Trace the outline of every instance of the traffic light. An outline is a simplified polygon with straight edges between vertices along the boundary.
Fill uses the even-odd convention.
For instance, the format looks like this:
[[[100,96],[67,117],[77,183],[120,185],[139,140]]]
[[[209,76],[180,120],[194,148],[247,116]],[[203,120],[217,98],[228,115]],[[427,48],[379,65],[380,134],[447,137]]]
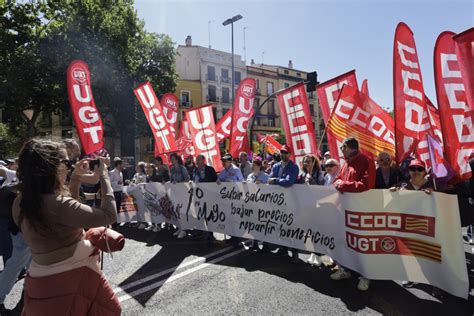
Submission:
[[[317,72],[315,71],[307,74],[306,87],[306,91],[308,92],[315,91],[316,89],[316,85],[318,84],[317,79]]]

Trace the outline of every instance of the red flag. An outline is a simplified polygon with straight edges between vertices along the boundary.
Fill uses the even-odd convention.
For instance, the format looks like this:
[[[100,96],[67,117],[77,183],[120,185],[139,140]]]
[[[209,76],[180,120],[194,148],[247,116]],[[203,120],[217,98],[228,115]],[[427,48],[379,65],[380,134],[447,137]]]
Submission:
[[[248,122],[252,114],[254,100],[256,92],[256,81],[252,78],[246,78],[241,81],[237,90],[232,109],[231,131],[230,146],[229,154],[236,156],[241,152],[245,135],[247,135],[247,128]]]
[[[192,140],[188,122],[185,118],[181,123],[179,137],[176,142],[180,153],[182,156],[186,156],[191,155],[195,156],[195,151]]]
[[[368,96],[369,96],[368,84],[368,80],[367,79],[363,79],[365,80],[362,83],[361,90],[360,92]]]
[[[468,180],[471,176],[471,170],[468,162],[470,154],[474,149],[474,109],[468,107],[465,86],[460,69],[453,39],[454,32],[443,32],[439,36],[436,42],[434,53],[434,62],[435,78],[438,106],[441,119],[440,121],[441,125],[445,151],[447,160],[459,177],[457,180]]]
[[[267,135],[265,141],[265,146],[266,152],[272,155],[277,154],[279,154],[279,151],[282,146],[279,142],[274,139],[271,135]]]
[[[151,128],[155,139],[155,156],[165,153],[177,151],[177,149],[175,138],[165,117],[161,106],[156,96],[150,83],[146,81],[133,90],[140,103]]]
[[[317,88],[317,92],[320,103],[321,110],[323,115],[324,123],[327,125],[332,112],[335,105],[340,92],[344,84],[346,84],[356,88],[358,87],[355,71],[356,70],[352,70],[348,72],[318,85]],[[340,150],[342,143],[338,143],[337,138],[333,135],[331,131],[326,130],[326,133],[328,141],[329,149],[333,157],[343,157],[342,153]]]
[[[422,77],[417,54],[413,33],[406,24],[401,22],[397,26],[394,39],[394,47],[393,56],[394,60],[393,69],[394,99],[396,150],[396,156],[399,163],[408,156],[418,140],[424,139],[424,134],[430,127],[429,118],[426,107]]]
[[[103,135],[103,126],[102,121],[94,101],[91,88],[90,73],[87,64],[80,60],[74,60],[69,66],[67,70],[67,83],[69,100],[76,127],[82,146],[84,154],[88,155],[104,148]]]
[[[393,157],[395,156],[394,123],[392,117],[387,113],[369,97],[365,94],[361,93],[354,87],[345,84],[342,89],[334,111],[328,123],[327,127],[341,144],[346,137],[355,137],[359,142],[360,151],[370,157],[375,158],[380,152],[384,151],[388,153]]]
[[[276,94],[280,109],[282,122],[286,135],[287,143],[291,148],[291,157],[298,166],[305,155],[310,154],[316,155],[318,151],[315,134],[308,103],[305,87],[303,82],[302,82],[294,86],[288,88]]]
[[[232,111],[230,110],[225,113],[225,114],[216,125],[217,137],[219,143],[226,139],[230,136],[230,132],[232,117]]]
[[[176,136],[177,121],[179,105],[179,100],[177,96],[172,93],[167,93],[162,96],[160,103],[162,106],[164,115],[167,120],[174,135]]]
[[[462,78],[465,86],[467,97],[468,105],[472,111],[474,108],[474,28],[471,28],[453,37],[455,44],[455,48],[461,73],[462,73]]]
[[[203,154],[206,158],[206,162],[217,171],[221,171],[223,168],[220,152],[217,141],[217,137],[212,109],[212,105],[206,105],[201,107],[186,111],[186,117],[189,124],[189,128],[196,155]]]

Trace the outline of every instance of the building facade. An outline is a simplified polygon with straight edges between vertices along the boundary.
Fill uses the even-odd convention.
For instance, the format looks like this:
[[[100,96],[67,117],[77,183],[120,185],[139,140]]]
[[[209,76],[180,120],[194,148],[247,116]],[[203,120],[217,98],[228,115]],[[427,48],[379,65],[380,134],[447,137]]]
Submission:
[[[182,45],[178,46],[178,55],[176,59],[176,68],[181,80],[200,82],[202,94],[201,104],[213,104],[214,117],[217,122],[232,106],[232,54],[230,53],[200,46],[192,45],[192,40],[189,35],[186,41],[186,45]],[[236,90],[241,80],[247,76],[247,69],[245,63],[239,55],[234,55],[234,78],[235,84],[234,89]],[[197,107],[197,104],[192,105]]]

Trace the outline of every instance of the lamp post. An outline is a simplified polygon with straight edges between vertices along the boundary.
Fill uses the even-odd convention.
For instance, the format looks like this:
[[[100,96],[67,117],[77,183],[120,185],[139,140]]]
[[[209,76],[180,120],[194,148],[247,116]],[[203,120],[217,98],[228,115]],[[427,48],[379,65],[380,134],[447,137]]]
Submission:
[[[224,27],[225,26],[231,24],[231,34],[232,54],[232,67],[231,65],[232,71],[232,104],[234,103],[235,91],[234,86],[235,82],[234,77],[234,40],[233,23],[243,18],[240,14],[238,15],[233,16],[235,17],[229,18],[222,23]]]

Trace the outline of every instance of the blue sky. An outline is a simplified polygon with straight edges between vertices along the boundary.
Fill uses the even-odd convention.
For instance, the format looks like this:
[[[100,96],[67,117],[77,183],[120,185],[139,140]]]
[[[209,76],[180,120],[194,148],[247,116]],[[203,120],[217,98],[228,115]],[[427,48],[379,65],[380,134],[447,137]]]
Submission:
[[[433,73],[433,51],[436,38],[442,31],[449,30],[457,33],[474,26],[474,0],[435,1],[415,0],[386,1],[382,0],[351,1],[267,0],[241,1],[209,0],[136,0],[135,4],[139,17],[145,21],[147,31],[169,34],[176,44],[183,44],[187,34],[192,36],[194,45],[208,46],[208,21],[212,21],[210,25],[212,48],[231,52],[230,26],[222,26],[223,20],[240,13],[244,18],[234,24],[234,37],[235,53],[244,56],[243,30],[245,26],[247,65],[252,58],[258,63],[262,63],[262,51],[265,63],[285,66],[291,58],[295,68],[306,71],[317,70],[318,80],[322,82],[352,69],[356,69],[359,86],[364,79],[368,79],[371,97],[381,106],[391,108],[393,103],[392,80],[392,62],[393,38],[397,23],[402,21],[408,24],[414,33],[422,71],[426,94],[436,103]]]

